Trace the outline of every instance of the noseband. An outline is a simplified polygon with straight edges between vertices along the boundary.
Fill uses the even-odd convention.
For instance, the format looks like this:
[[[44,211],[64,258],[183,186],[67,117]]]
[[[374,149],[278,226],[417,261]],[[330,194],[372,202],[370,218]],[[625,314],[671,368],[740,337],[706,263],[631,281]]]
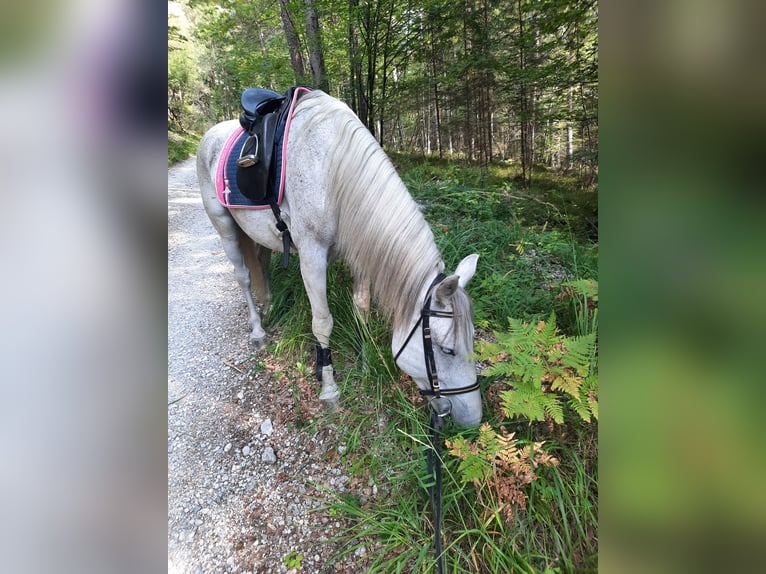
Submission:
[[[441,389],[438,378],[431,335],[430,322],[430,317],[447,318],[454,318],[454,312],[431,310],[432,288],[446,278],[445,274],[439,273],[430,286],[419,317],[402,346],[395,356],[395,362],[407,346],[418,327],[422,324],[422,334],[426,372],[430,387],[428,390],[419,389],[419,393],[423,396],[433,396],[431,403],[434,410],[439,417],[444,417],[451,413],[451,402],[447,399],[442,401],[442,396],[451,396],[471,392],[479,388],[478,382],[454,389]]]

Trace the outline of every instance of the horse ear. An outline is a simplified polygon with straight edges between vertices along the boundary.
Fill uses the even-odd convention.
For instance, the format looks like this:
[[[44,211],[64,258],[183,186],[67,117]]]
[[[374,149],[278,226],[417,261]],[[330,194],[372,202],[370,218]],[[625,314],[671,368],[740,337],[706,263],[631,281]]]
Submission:
[[[447,300],[453,296],[457,289],[459,284],[459,277],[456,275],[450,275],[441,282],[437,287],[435,293],[437,302],[443,305],[447,302]]]
[[[447,300],[453,296],[458,287],[464,287],[475,273],[479,254],[471,254],[463,259],[458,265],[455,274],[449,276],[442,281],[437,287],[435,293],[437,302],[441,304],[445,304]]]
[[[476,269],[479,255],[474,253],[464,258],[458,265],[455,272],[455,275],[459,276],[459,286],[464,288],[470,279],[474,276]]]

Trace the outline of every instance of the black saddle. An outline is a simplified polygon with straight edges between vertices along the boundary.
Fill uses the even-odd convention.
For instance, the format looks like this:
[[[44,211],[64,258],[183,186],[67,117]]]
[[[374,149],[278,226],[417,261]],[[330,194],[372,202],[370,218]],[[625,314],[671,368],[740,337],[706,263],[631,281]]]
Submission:
[[[241,105],[244,112],[243,114],[253,118],[257,115],[264,115],[275,111],[282,103],[285,97],[271,90],[260,88],[249,88],[244,91],[241,96]]]
[[[237,162],[237,184],[244,195],[254,201],[261,201],[273,190],[275,177],[275,159],[274,148],[278,133],[282,132],[295,88],[289,88],[284,96],[267,89],[259,88],[249,88],[243,92],[241,98],[242,112],[239,119],[241,125],[249,134]]]

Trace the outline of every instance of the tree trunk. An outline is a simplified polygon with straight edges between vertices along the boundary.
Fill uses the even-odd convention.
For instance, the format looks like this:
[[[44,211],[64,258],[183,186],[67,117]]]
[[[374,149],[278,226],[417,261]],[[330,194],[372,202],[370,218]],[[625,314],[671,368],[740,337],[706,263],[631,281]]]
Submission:
[[[424,115],[424,122],[425,144],[426,154],[430,155],[432,150],[431,145],[431,136],[432,130],[431,117],[432,111],[431,104],[431,100],[427,89],[423,97],[426,107],[426,112]]]
[[[366,99],[368,120],[365,124],[374,137],[376,135],[377,111],[377,100],[375,96],[375,88],[377,76],[377,60],[379,44],[379,19],[381,7],[381,0],[374,3],[374,14],[372,3],[367,4],[365,16],[365,43],[367,62],[366,90],[365,95]]]
[[[466,81],[464,83],[465,116],[464,139],[463,145],[465,154],[468,159],[474,159],[474,139],[472,127],[472,108],[471,104],[473,96],[471,89],[473,83],[470,71],[467,71]],[[471,17],[471,6],[469,0],[466,0],[464,7],[463,22],[463,58],[468,59],[472,48],[471,41],[469,37],[469,21]]]
[[[288,0],[279,0],[280,8],[280,14],[289,50],[291,63],[295,75],[296,83],[300,84],[305,83],[307,79],[304,60],[299,38],[292,20],[288,7]]]
[[[304,0],[306,8],[307,41],[309,54],[309,59],[311,67],[314,87],[318,88],[329,93],[329,85],[326,74],[318,16],[314,0]]]
[[[573,129],[572,125],[573,119],[573,88],[571,85],[568,91],[568,105],[569,117],[567,123],[567,142],[566,169],[570,171],[573,167]]]
[[[532,149],[530,142],[530,116],[529,101],[526,71],[526,58],[524,20],[524,16],[522,12],[521,0],[517,0],[519,43],[519,69],[521,73],[520,88],[520,104],[521,152],[522,178],[524,187],[529,188],[531,181],[532,156],[531,158]]]
[[[588,107],[584,91],[584,86],[582,82],[580,82],[580,92],[582,107],[583,118],[582,122],[583,128],[583,146],[587,152],[588,178],[585,182],[586,187],[592,184],[595,179],[595,165],[591,154],[595,148],[590,127],[590,120]]]
[[[431,74],[433,85],[433,94],[435,109],[435,129],[436,143],[438,150],[439,158],[443,158],[443,150],[441,134],[441,115],[438,85],[437,56],[434,26],[430,16],[429,19],[429,32],[431,39]]]
[[[493,73],[489,63],[490,45],[491,41],[489,35],[490,24],[489,19],[489,4],[487,0],[483,0],[481,6],[482,14],[483,30],[480,39],[480,48],[482,56],[482,64],[480,88],[481,108],[480,107],[481,123],[481,154],[483,163],[488,164],[492,161],[492,111],[493,107],[492,96]]]
[[[380,97],[380,102],[378,108],[378,140],[381,146],[384,147],[384,115],[387,96],[387,89],[389,72],[389,68],[391,61],[391,36],[393,20],[394,5],[394,1],[391,0],[388,11],[388,17],[386,25],[386,30],[384,39],[382,73],[382,87]]]
[[[348,5],[348,22],[349,58],[351,100],[351,108],[366,126],[367,120],[367,113],[366,102],[363,91],[363,84],[361,64],[361,56],[359,42],[359,31],[358,20],[359,16],[358,7],[358,0],[349,0]]]

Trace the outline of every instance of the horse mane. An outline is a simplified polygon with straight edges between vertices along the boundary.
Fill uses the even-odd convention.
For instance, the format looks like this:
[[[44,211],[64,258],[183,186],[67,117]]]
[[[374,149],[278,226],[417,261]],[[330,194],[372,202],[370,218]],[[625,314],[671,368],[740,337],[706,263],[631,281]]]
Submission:
[[[430,228],[417,204],[409,193],[390,160],[373,136],[347,105],[319,91],[314,91],[300,99],[296,112],[317,111],[310,122],[332,121],[337,129],[337,138],[327,155],[328,161],[333,163],[331,186],[334,205],[338,218],[335,250],[349,266],[355,278],[369,281],[377,303],[392,318],[394,326],[406,325],[422,302],[418,299],[425,283],[445,267]],[[456,319],[453,323],[457,340],[472,341],[471,302],[462,288],[457,290],[452,302]]]

